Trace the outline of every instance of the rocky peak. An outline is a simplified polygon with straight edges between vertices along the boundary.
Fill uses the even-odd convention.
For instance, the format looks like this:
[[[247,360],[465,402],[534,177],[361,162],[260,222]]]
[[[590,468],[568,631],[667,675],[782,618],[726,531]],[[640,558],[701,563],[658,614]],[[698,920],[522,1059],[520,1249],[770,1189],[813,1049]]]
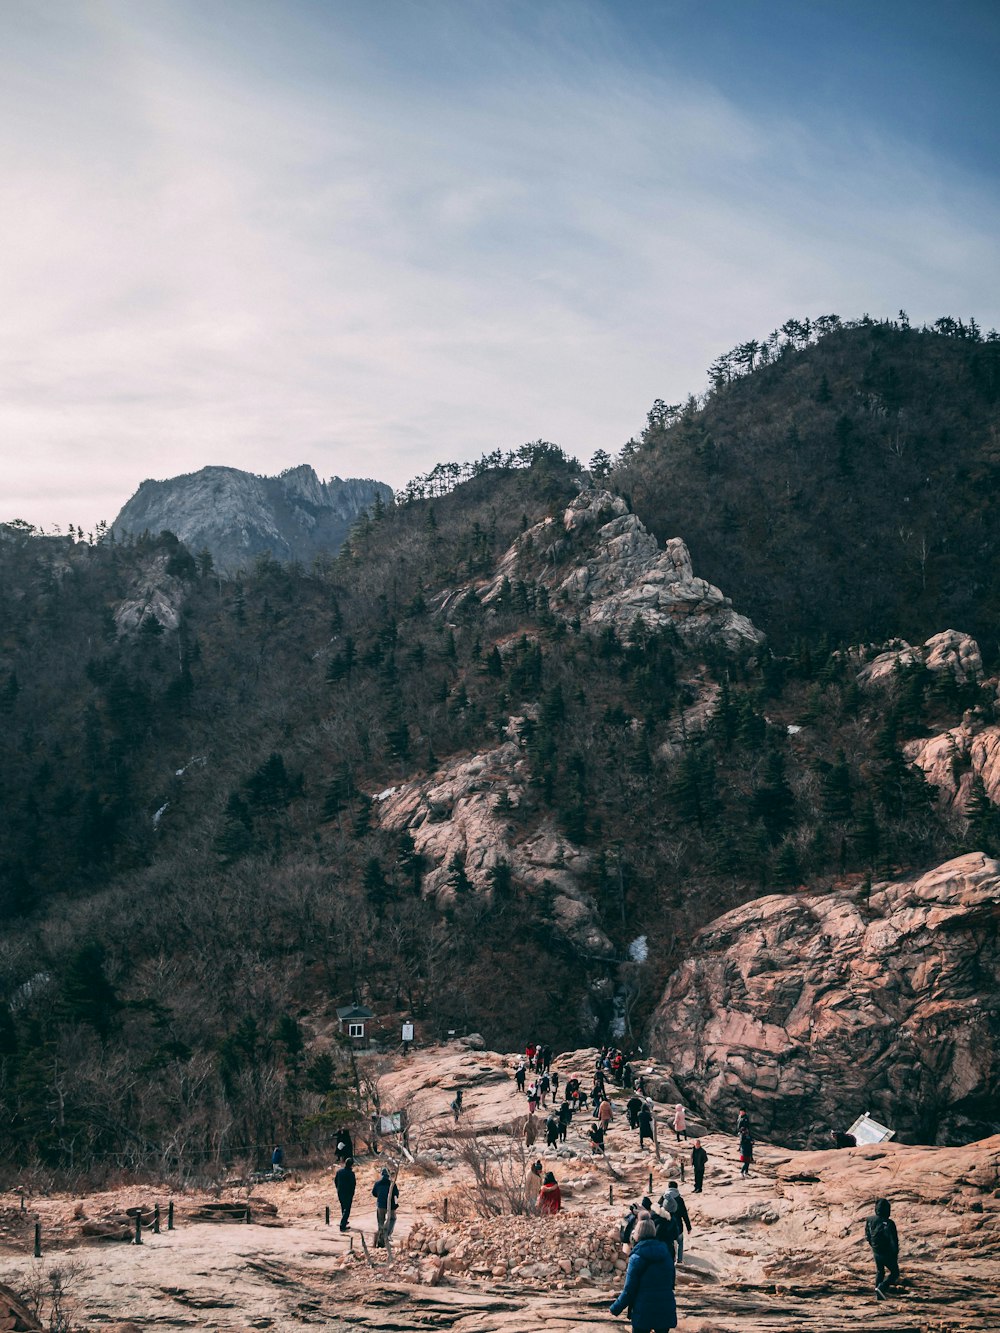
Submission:
[[[582,623],[596,629],[609,625],[625,633],[639,618],[650,630],[670,625],[692,646],[716,640],[735,650],[761,644],[765,636],[744,616],[737,613],[719,588],[694,575],[689,552],[681,538],[671,538],[663,549],[621,497],[601,489],[587,488],[574,498],[560,519],[549,517],[525,531],[503,556],[494,577],[479,595],[487,605],[501,596],[506,579],[533,577],[551,592],[553,609],[579,615]]]
[[[980,650],[976,641],[962,632],[950,629],[932,636],[919,648],[901,639],[892,640],[871,660],[861,666],[858,672],[858,681],[863,686],[875,686],[885,684],[892,679],[897,669],[915,664],[921,664],[931,672],[950,671],[959,683],[982,680],[983,668]]]
[[[797,1144],[833,1127],[844,1128],[866,1110],[910,1139],[964,1141],[1000,1130],[996,1090],[1000,1076],[1000,934],[1000,863],[971,852],[916,878],[821,894],[774,895],[753,901],[717,919],[699,933],[691,956],[672,977],[651,1024],[651,1044],[689,1100],[709,1117],[729,1126],[744,1105],[760,1131],[783,1134]]]
[[[274,477],[265,477],[232,468],[213,466],[164,481],[145,480],[116,518],[111,529],[118,539],[126,535],[156,534],[165,529],[174,533],[196,554],[207,548],[218,571],[232,574],[266,552],[275,560],[310,560],[322,552],[336,553],[357,517],[380,499],[386,504],[393,498],[390,486],[370,479],[342,479],[337,476],[322,482],[311,466],[303,464]]]

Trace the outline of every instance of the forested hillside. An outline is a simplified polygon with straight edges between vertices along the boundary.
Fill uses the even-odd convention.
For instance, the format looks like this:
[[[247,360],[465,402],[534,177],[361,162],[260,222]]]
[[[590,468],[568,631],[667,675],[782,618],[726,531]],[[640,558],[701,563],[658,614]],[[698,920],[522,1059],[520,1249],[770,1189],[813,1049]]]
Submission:
[[[418,1017],[428,1033],[467,1026],[499,1046],[530,1034],[562,1044],[606,1035],[616,1018],[635,1041],[685,943],[711,917],[762,892],[920,864],[995,839],[993,808],[943,813],[899,746],[974,709],[992,722],[996,690],[915,664],[875,693],[858,685],[858,659],[838,650],[845,633],[976,628],[996,598],[982,471],[994,394],[978,356],[993,347],[897,330],[840,330],[657,424],[610,478],[660,536],[691,539],[695,572],[716,580],[775,646],[693,639],[668,624],[593,627],[550,589],[593,556],[562,515],[588,477],[555,447],[538,443],[432,499],[412,498],[360,522],[339,558],[306,569],[262,559],[242,580],[224,580],[170,536],[96,546],[5,527],[0,540],[0,703],[5,741],[0,769],[0,1016],[1,1152],[59,1170],[140,1161],[192,1172],[274,1138],[319,1132],[342,1112],[350,1077],[330,1041],[333,1008],[355,998]],[[461,853],[435,867],[379,815],[387,788],[425,784],[430,819],[439,819],[433,785],[450,759],[493,752],[506,737],[524,775],[498,770],[476,789],[501,814],[508,848],[538,837],[574,855],[588,909],[611,951],[583,951],[554,920],[554,881],[520,879],[514,861],[493,860],[484,890]],[[927,420],[906,415],[906,441],[888,447],[903,418],[885,408],[886,375],[927,347]],[[904,478],[939,559],[912,566],[912,544],[894,535],[876,477]],[[850,548],[872,516],[909,581],[899,592],[875,547]],[[978,593],[963,592],[961,543],[972,526],[979,532]],[[500,558],[548,515],[558,543],[522,542],[498,579]],[[883,376],[881,390],[849,385],[858,357]],[[853,422],[842,456],[830,441],[850,402]],[[422,893],[430,872],[445,870],[445,892]],[[950,375],[955,389],[947,411],[936,395]],[[919,394],[907,384],[898,391],[913,415]],[[877,391],[885,412],[862,410]]]

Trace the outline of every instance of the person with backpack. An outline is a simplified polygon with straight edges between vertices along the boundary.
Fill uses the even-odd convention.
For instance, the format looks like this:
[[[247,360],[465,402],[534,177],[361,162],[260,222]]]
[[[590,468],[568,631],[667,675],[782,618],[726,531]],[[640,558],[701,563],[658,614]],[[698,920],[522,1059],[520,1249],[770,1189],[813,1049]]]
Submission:
[[[881,1198],[876,1201],[873,1214],[865,1223],[865,1237],[872,1250],[876,1266],[875,1294],[878,1301],[886,1298],[886,1287],[896,1285],[899,1281],[898,1253],[899,1245],[897,1229],[890,1216],[892,1206],[888,1200]]]
[[[684,1228],[690,1233],[691,1223],[686,1205],[679,1192],[677,1181],[670,1180],[666,1191],[659,1201],[660,1210],[668,1215],[672,1223],[673,1237],[673,1244],[676,1248],[676,1264],[683,1263],[684,1237]]]
[[[377,1247],[385,1248],[386,1238],[390,1236],[395,1226],[399,1195],[398,1187],[392,1179],[388,1168],[383,1167],[380,1176],[372,1190],[372,1195],[376,1200],[376,1210],[377,1232],[375,1243]]]
[[[595,1121],[589,1131],[588,1138],[592,1145],[592,1154],[604,1155],[604,1141],[605,1133],[604,1128],[600,1123]]]
[[[610,1312],[616,1316],[628,1307],[633,1333],[663,1333],[678,1326],[674,1293],[675,1271],[669,1248],[663,1241],[657,1239],[653,1219],[647,1215],[638,1220],[632,1233],[633,1246],[626,1273],[623,1290],[610,1307]]]
[[[653,1115],[652,1110],[648,1103],[644,1102],[638,1114],[637,1120],[639,1132],[639,1146],[641,1151],[644,1146],[644,1142],[647,1137],[655,1142],[653,1127]]]
[[[568,1101],[564,1099],[558,1112],[559,1138],[560,1142],[566,1142],[568,1128],[572,1120],[572,1109]]]
[[[638,1118],[643,1106],[643,1099],[634,1092],[626,1104],[626,1112],[630,1129],[635,1130],[638,1126]]]
[[[349,1228],[349,1219],[357,1183],[357,1179],[353,1169],[353,1158],[348,1158],[335,1176],[334,1181],[341,1211],[340,1232],[346,1232]]]
[[[705,1169],[708,1156],[699,1139],[695,1139],[691,1157],[694,1179],[694,1192],[702,1192]]]

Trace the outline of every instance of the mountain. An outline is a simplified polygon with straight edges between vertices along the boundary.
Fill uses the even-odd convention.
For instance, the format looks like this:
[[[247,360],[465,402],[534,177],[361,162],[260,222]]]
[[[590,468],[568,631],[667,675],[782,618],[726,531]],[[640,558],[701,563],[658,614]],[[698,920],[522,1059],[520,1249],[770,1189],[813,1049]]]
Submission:
[[[672,431],[697,431],[721,400],[765,382],[748,435],[785,403],[792,370],[826,354],[827,338],[715,394],[643,440],[615,467],[588,470],[545,442],[474,465],[452,490],[363,512],[335,559],[299,564],[257,558],[238,581],[220,580],[169,530],[97,545],[0,527],[0,915],[0,1076],[12,1109],[0,1123],[0,1152],[56,1170],[87,1163],[161,1160],[167,1140],[180,1176],[224,1164],[239,1145],[319,1136],[356,1096],[334,1012],[354,999],[372,1006],[388,1033],[408,1013],[431,1035],[464,1028],[511,1049],[530,1035],[563,1047],[612,1038],[675,1059],[693,1107],[723,1119],[736,1095],[762,1096],[755,1026],[794,1005],[793,991],[823,981],[834,1005],[858,966],[845,939],[837,977],[823,970],[825,908],[865,922],[872,946],[897,932],[928,871],[960,856],[1000,854],[993,744],[1000,720],[992,646],[975,643],[948,597],[882,608],[902,625],[889,642],[870,642],[865,561],[854,573],[866,640],[839,646],[797,568],[778,575],[779,535],[733,560],[744,594],[735,598],[715,552],[691,545],[719,497],[696,469],[676,473],[683,509],[657,479],[672,474]],[[954,914],[942,879],[927,938],[918,932],[897,986],[900,1021],[922,1023],[937,1000],[953,1015],[992,982],[976,956],[980,916],[938,946],[938,922]],[[906,1117],[905,1133],[923,1138],[983,1124],[995,1090],[995,1008],[981,1007],[983,1040],[943,1061],[938,1101]],[[795,1079],[810,1085],[809,1125],[842,1113],[850,1032],[812,1050],[796,1048],[774,1123],[794,1115]],[[734,1075],[720,1082],[681,1041],[669,1004],[696,1019]],[[910,1055],[901,1063],[912,1083],[896,1090],[890,1032],[879,1094],[929,1096]],[[940,520],[961,532],[966,481],[941,477]],[[928,333],[914,343],[914,374],[939,361],[945,339]],[[810,569],[829,532],[801,528],[799,565]],[[981,405],[968,385],[948,409],[977,420]],[[676,975],[689,975],[700,1001],[686,1010]],[[783,902],[799,941],[785,951]],[[956,985],[935,992],[938,961]],[[844,329],[863,350],[871,332]]]
[[[210,552],[215,569],[228,575],[244,569],[263,553],[280,562],[299,560],[307,563],[321,553],[336,554],[357,516],[379,503],[391,504],[393,490],[386,484],[372,480],[332,478],[322,483],[312,467],[304,464],[269,478],[232,468],[212,466],[164,481],[145,480],[120,512],[110,528],[116,539],[167,530],[176,534],[193,553]]]

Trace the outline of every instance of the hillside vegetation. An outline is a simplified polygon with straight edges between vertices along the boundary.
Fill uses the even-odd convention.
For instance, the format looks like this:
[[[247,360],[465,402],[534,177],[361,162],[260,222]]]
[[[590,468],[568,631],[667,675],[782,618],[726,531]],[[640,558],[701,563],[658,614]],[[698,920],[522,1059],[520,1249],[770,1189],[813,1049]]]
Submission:
[[[837,493],[888,519],[871,477],[916,475],[910,449],[875,451],[889,418],[857,413],[843,478],[833,450],[828,495],[806,463],[836,409],[814,401],[825,376],[835,402],[863,401],[847,382],[850,359],[924,362],[934,383],[958,376],[949,419],[964,463],[938,467],[913,511],[938,517],[933,549],[959,552],[970,524],[980,524],[982,580],[990,581],[993,537],[964,507],[973,486],[972,436],[985,448],[991,394],[970,367],[983,348],[928,334],[844,330],[713,394],[706,406],[655,427],[610,478],[660,534],[690,538],[696,572],[714,579],[771,637],[775,650],[690,649],[672,629],[592,632],[553,608],[531,559],[488,606],[477,593],[517,535],[548,513],[560,517],[583,480],[575,462],[542,442],[431,499],[412,498],[360,522],[339,558],[304,569],[263,558],[242,578],[227,582],[170,536],[95,545],[4,528],[0,548],[0,700],[6,741],[0,763],[0,1087],[0,1149],[9,1160],[62,1170],[155,1163],[193,1174],[271,1139],[324,1134],[352,1098],[350,1070],[331,1037],[333,1007],[359,997],[385,1013],[412,1012],[432,1033],[463,1026],[502,1046],[532,1035],[564,1046],[607,1033],[616,1013],[633,1042],[695,929],[758,892],[923,864],[994,837],[992,810],[980,810],[971,833],[960,814],[943,814],[899,750],[903,740],[957,720],[968,706],[993,720],[993,693],[918,666],[899,673],[885,694],[864,694],[836,641],[855,624],[867,639],[879,623],[908,632],[977,625],[997,592],[993,581],[974,600],[980,620],[964,621],[959,565],[912,572],[910,545],[898,542],[909,594],[895,590],[870,542],[871,571],[846,538],[836,574],[827,557]],[[446,758],[494,747],[516,714],[530,775],[528,796],[508,817],[517,839],[549,820],[590,858],[586,888],[615,957],[582,957],[552,925],[551,894],[496,866],[489,894],[473,891],[460,858],[448,868],[452,893],[442,906],[421,896],[426,866],[409,837],[380,827],[376,794],[403,781],[431,778]],[[782,468],[826,508],[765,509],[787,490]],[[913,452],[938,457],[912,420]],[[628,947],[643,934],[650,944],[648,962]],[[700,705],[707,727],[687,725]]]

